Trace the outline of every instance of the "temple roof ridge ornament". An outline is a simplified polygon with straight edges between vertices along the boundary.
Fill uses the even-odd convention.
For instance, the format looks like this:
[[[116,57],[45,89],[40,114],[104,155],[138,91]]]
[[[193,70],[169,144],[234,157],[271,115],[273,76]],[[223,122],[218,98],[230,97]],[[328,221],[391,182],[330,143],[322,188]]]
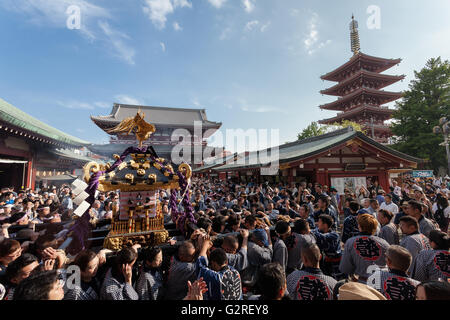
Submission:
[[[143,142],[149,139],[151,134],[153,134],[156,130],[155,126],[149,123],[144,120],[145,114],[139,109],[135,117],[130,117],[123,120],[118,125],[111,129],[106,130],[106,132],[111,134],[114,133],[123,133],[130,134],[133,132],[136,136],[136,138],[139,142],[139,148],[142,148]]]
[[[356,55],[360,52],[360,42],[358,28],[358,24],[357,20],[354,20],[354,16],[352,13],[352,20],[350,24],[350,28],[351,34],[350,32],[351,44],[351,50],[355,56]]]

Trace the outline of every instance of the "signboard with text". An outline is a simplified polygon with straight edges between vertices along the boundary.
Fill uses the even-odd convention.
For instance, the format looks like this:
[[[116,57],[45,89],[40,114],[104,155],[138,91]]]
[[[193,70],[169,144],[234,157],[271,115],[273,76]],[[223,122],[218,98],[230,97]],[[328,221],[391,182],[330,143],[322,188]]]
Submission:
[[[432,170],[423,170],[419,171],[415,170],[417,171],[413,171],[413,178],[432,178],[434,175]]]

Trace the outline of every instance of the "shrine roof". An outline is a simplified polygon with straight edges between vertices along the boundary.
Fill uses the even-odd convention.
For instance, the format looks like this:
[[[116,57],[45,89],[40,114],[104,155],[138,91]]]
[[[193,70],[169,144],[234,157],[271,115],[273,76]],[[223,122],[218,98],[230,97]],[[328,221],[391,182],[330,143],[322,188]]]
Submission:
[[[336,122],[339,122],[340,120],[347,119],[353,116],[360,114],[364,112],[383,114],[391,115],[394,111],[393,109],[386,108],[367,105],[362,105],[360,106],[352,109],[345,112],[341,112],[336,116],[335,117],[322,120],[319,121],[320,124],[328,124]]]
[[[401,62],[401,59],[388,59],[367,55],[361,52],[351,57],[349,61],[330,72],[320,77],[322,80],[337,81],[341,81],[342,79],[341,73],[348,69],[352,67],[359,62],[367,62],[373,64],[378,67],[376,72],[382,72]]]
[[[63,132],[35,118],[0,98],[0,120],[6,123],[25,130],[64,145],[74,147],[80,147],[88,145],[90,143]]]
[[[360,70],[352,76],[337,84],[327,89],[319,91],[322,94],[333,95],[338,96],[342,96],[341,94],[337,93],[337,91],[354,82],[361,78],[378,80],[384,83],[376,89],[378,90],[397,82],[404,79],[406,75],[389,75],[372,72],[365,70]]]
[[[424,160],[416,158],[393,149],[387,146],[383,145],[360,132],[355,131],[352,127],[349,127],[322,135],[285,144],[278,146],[279,160],[280,165],[304,159],[310,159],[315,156],[319,157],[322,153],[327,152],[332,148],[342,145],[351,140],[357,139],[391,155],[391,156],[414,165]],[[244,158],[231,164],[228,164],[212,169],[219,172],[247,169],[260,168],[270,165],[271,161],[270,156],[271,152],[275,152],[274,148],[271,148],[258,151],[251,152]],[[260,158],[265,156],[268,159],[260,161]]]
[[[393,92],[387,91],[368,88],[360,88],[343,97],[341,97],[334,101],[330,103],[319,106],[321,109],[334,110],[342,110],[341,105],[354,99],[362,95],[367,95],[376,97],[385,98],[381,104],[389,103],[389,102],[397,100],[403,96],[403,92]]]
[[[217,158],[212,161],[201,166],[193,170],[194,173],[197,173],[212,169],[219,166],[224,165],[235,160],[237,157],[242,156],[237,153],[235,153],[224,157]]]
[[[210,121],[207,118],[205,109],[174,108],[150,106],[144,106],[120,104],[114,104],[110,115],[104,116],[91,116],[92,121],[102,128],[119,124],[122,121],[127,118],[134,117],[139,110],[145,114],[145,121],[146,121],[158,127],[193,127],[195,122],[197,121],[201,122],[203,127],[219,129],[223,123]]]

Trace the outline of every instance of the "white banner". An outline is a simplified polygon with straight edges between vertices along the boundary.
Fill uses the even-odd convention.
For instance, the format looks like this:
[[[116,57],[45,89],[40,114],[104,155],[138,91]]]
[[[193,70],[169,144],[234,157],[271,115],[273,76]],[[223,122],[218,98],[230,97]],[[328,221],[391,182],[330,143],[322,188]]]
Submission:
[[[357,190],[363,186],[367,188],[367,181],[366,177],[340,177],[338,178],[331,178],[331,186],[337,189],[337,190],[340,195],[344,194],[344,189],[348,189],[351,191],[356,193],[356,189]]]

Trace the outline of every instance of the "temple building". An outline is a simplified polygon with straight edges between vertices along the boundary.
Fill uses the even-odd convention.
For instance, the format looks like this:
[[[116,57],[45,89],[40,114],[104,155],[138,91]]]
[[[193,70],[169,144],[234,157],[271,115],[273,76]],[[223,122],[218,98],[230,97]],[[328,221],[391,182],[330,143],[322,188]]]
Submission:
[[[363,129],[367,131],[368,135],[380,143],[388,143],[388,139],[392,135],[389,126],[384,123],[392,117],[393,110],[383,106],[383,105],[394,101],[402,97],[402,92],[393,92],[381,90],[386,87],[404,79],[404,75],[395,76],[381,73],[400,63],[402,59],[388,59],[376,57],[364,54],[360,50],[358,27],[357,21],[353,17],[350,24],[351,38],[351,47],[353,54],[349,61],[332,71],[322,76],[320,79],[337,82],[337,84],[327,89],[321,91],[322,94],[330,95],[339,97],[338,100],[319,106],[323,110],[328,110],[341,111],[335,117],[319,121],[320,124],[329,124],[340,123],[345,120],[353,121],[362,125]]]
[[[36,180],[51,182],[55,177],[67,174],[74,174],[85,164],[93,159],[82,154],[81,150],[90,143],[67,134],[40,121],[0,98],[0,187],[13,187],[17,190],[37,187]]]
[[[140,110],[145,116],[145,120],[150,122],[155,126],[156,131],[148,140],[144,142],[144,146],[153,146],[158,156],[173,161],[172,156],[172,152],[175,146],[183,144],[185,151],[190,151],[191,155],[185,155],[182,151],[179,155],[185,157],[185,161],[193,167],[195,167],[202,163],[205,154],[212,156],[219,153],[217,148],[208,147],[206,139],[213,135],[222,125],[222,123],[214,122],[208,120],[204,109],[195,109],[175,108],[114,104],[110,115],[106,116],[91,116],[92,121],[106,133],[118,125],[125,119],[132,117]],[[115,133],[111,134],[109,144],[101,145],[95,145],[88,147],[93,152],[107,157],[111,157],[115,154],[120,154],[126,146],[138,145],[135,134],[131,133]],[[178,138],[174,134],[177,129],[185,129],[177,131],[181,133]],[[220,148],[220,152],[223,152],[223,148]],[[196,130],[195,124],[199,125]]]
[[[369,182],[378,181],[384,190],[389,190],[390,180],[395,177],[397,173],[407,171],[418,167],[423,160],[397,151],[372,139],[360,132],[355,131],[352,126],[322,135],[285,144],[278,146],[279,163],[270,163],[267,159],[267,155],[273,154],[273,148],[251,152],[236,157],[232,156],[221,163],[217,162],[194,170],[196,176],[224,179],[231,179],[237,183],[247,183],[251,181],[259,184],[265,181],[272,183],[298,183],[304,181],[335,187],[342,196],[346,188],[355,192],[362,186],[367,187]],[[273,175],[268,175],[265,169],[275,165],[279,166]]]

